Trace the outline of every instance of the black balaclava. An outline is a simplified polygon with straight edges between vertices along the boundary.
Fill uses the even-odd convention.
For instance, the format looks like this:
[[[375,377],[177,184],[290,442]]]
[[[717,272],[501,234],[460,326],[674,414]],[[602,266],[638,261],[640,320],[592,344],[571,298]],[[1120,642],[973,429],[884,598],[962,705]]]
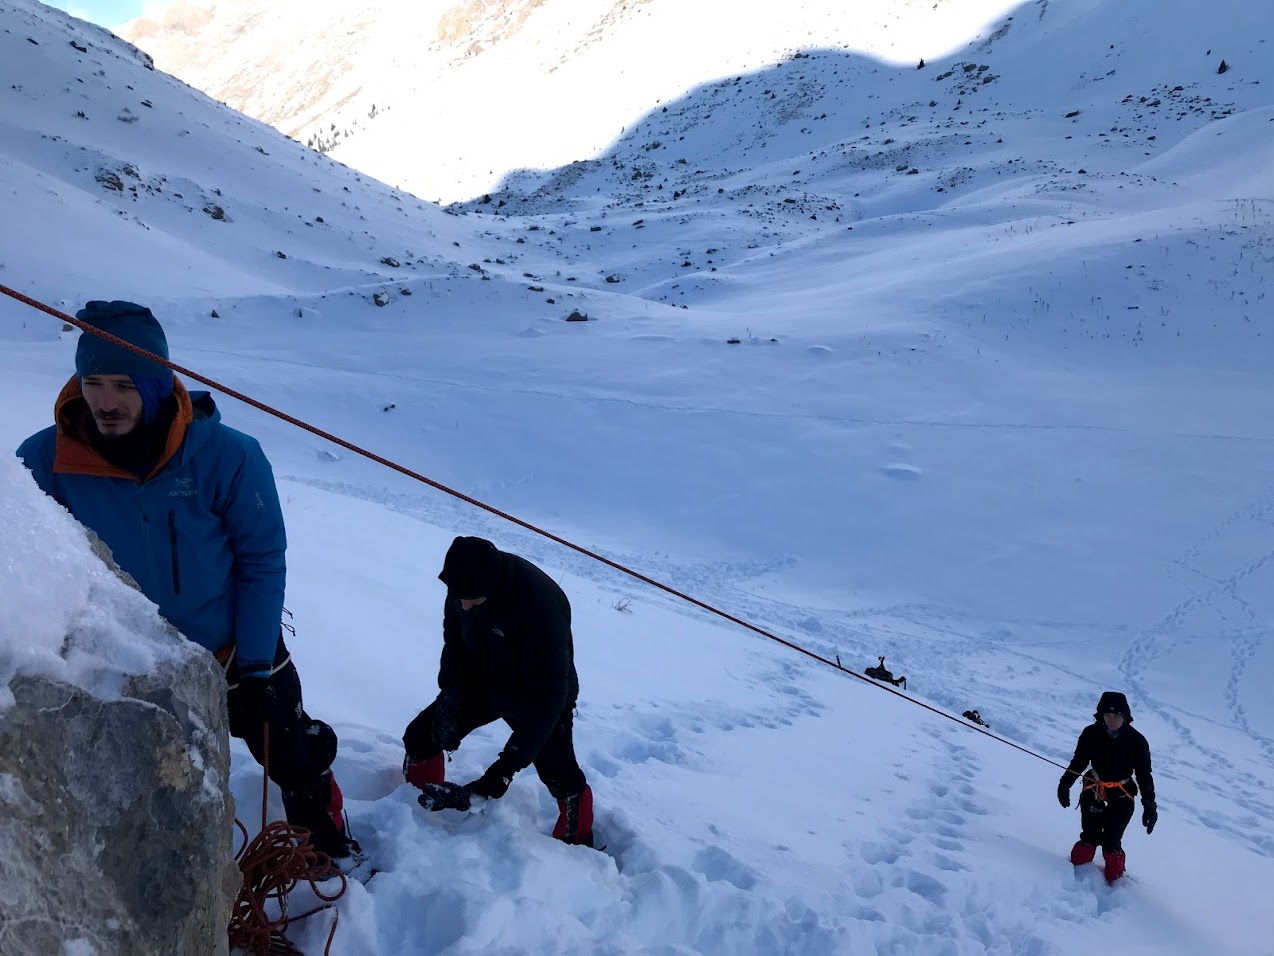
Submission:
[[[454,539],[445,557],[443,569],[438,576],[448,588],[449,596],[466,600],[492,596],[499,590],[504,568],[503,554],[489,541],[480,537],[460,536]]]

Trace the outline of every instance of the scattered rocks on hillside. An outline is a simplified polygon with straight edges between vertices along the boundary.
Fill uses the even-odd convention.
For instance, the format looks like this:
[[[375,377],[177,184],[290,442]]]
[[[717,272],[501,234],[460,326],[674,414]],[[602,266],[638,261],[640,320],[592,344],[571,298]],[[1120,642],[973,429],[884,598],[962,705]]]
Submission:
[[[381,258],[380,262],[392,268],[400,268],[400,261],[393,257],[386,256]]]
[[[390,303],[390,298],[386,293],[380,292],[373,293],[372,300],[377,307],[383,307]]]
[[[586,313],[582,313],[576,310],[571,312],[566,318],[566,322],[585,322],[590,320]]]

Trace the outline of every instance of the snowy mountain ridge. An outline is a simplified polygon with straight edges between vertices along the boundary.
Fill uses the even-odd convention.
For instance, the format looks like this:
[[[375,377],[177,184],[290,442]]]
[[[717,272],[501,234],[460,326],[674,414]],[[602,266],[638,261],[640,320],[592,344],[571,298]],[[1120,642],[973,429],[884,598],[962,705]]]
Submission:
[[[654,103],[673,101],[704,80],[763,69],[801,50],[836,47],[882,57],[893,65],[941,56],[1013,7],[1007,0],[933,4],[909,0],[874,0],[849,7],[827,0],[799,0],[779,8],[748,4],[726,17],[714,3],[665,0],[465,0],[442,8],[387,0],[359,7],[291,1],[225,0],[201,5],[179,0],[120,27],[120,34],[156,55],[160,67],[232,106],[377,177],[431,199],[458,200],[492,189],[504,171],[521,166],[550,168],[597,155]],[[277,42],[303,29],[304,43]],[[401,149],[411,156],[389,161]]]

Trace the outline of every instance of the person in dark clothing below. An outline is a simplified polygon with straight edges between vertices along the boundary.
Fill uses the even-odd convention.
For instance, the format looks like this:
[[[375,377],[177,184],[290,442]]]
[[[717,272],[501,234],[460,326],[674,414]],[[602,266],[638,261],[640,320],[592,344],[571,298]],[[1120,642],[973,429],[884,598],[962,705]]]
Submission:
[[[330,770],[338,744],[331,726],[310,716],[303,710],[299,676],[280,634],[285,582],[285,528],[271,466],[257,441],[222,424],[220,414],[208,392],[189,392],[170,369],[86,331],[78,339],[74,374],[64,387],[55,404],[55,424],[28,438],[17,451],[40,487],[104,542],[115,560],[181,635],[210,651],[226,670],[229,734],[244,740],[258,763],[265,759],[264,728],[269,725],[269,775],[281,789],[287,820],[311,831],[311,844],[345,866],[357,863],[362,852],[349,833],[341,793]],[[89,301],[76,318],[167,360],[169,353],[164,330],[148,308],[125,301]]]
[[[1080,798],[1081,834],[1071,851],[1071,863],[1078,867],[1094,860],[1096,846],[1102,846],[1105,878],[1112,883],[1123,875],[1127,863],[1121,840],[1135,810],[1135,797],[1140,789],[1143,804],[1142,823],[1149,835],[1158,820],[1149,746],[1144,736],[1130,726],[1132,717],[1125,694],[1109,691],[1102,694],[1092,723],[1081,731],[1074,754],[1058,785],[1057,797],[1063,809],[1070,806],[1070,789],[1083,772],[1084,782]]]
[[[403,736],[405,748],[404,777],[423,791],[420,802],[429,809],[468,808],[470,795],[496,800],[505,794],[515,774],[532,764],[560,809],[553,836],[567,843],[593,846],[593,796],[573,749],[573,713],[580,688],[574,663],[570,603],[561,588],[538,567],[518,555],[502,552],[484,538],[455,537],[446,555],[439,577],[447,587],[437,698],[410,723]],[[468,733],[501,718],[513,731],[500,755],[479,778],[461,787],[445,782],[445,751],[455,751]]]

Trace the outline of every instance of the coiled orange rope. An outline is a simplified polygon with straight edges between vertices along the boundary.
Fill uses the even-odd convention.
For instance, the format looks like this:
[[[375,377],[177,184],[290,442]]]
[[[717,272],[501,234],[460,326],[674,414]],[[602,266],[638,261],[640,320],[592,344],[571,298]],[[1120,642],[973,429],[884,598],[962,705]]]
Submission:
[[[287,926],[324,910],[333,909],[334,917],[324,953],[329,954],[339,920],[339,911],[332,906],[347,890],[347,879],[326,854],[311,847],[309,830],[281,821],[267,823],[269,728],[267,723],[264,728],[262,827],[257,836],[248,843],[246,826],[235,820],[246,841],[235,858],[243,875],[243,883],[233,906],[228,928],[229,946],[257,956],[300,956],[300,952],[286,936]],[[287,910],[288,894],[303,880],[324,904],[295,917],[289,917]],[[340,888],[329,896],[318,888],[317,882],[339,877]],[[272,899],[277,904],[279,916],[271,919],[266,907]]]

